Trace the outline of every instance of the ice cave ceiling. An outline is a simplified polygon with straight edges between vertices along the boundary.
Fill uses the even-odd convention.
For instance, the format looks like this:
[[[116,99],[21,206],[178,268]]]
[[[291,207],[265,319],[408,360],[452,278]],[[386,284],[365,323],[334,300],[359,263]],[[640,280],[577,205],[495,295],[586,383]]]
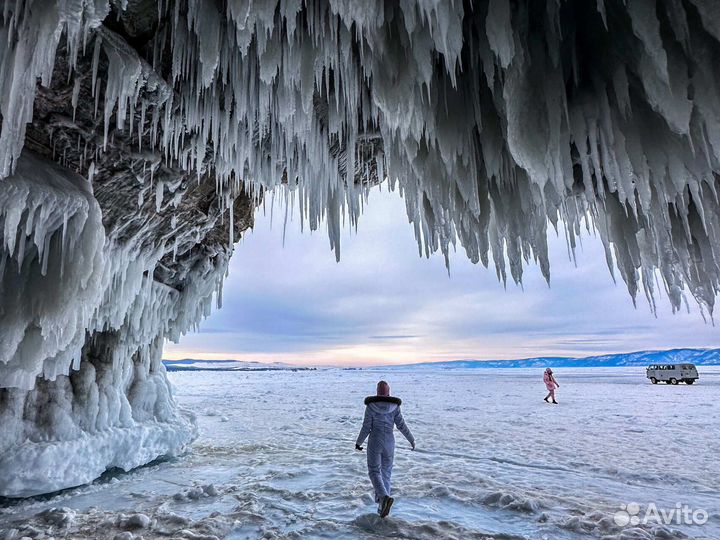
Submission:
[[[193,435],[172,405],[160,361],[162,342],[194,327],[221,285],[233,241],[252,224],[253,208],[270,189],[296,201],[309,228],[326,219],[331,245],[340,257],[339,229],[344,219],[356,223],[369,188],[385,178],[401,192],[422,253],[445,252],[458,242],[473,262],[494,263],[499,279],[521,281],[523,266],[534,259],[549,279],[546,237],[548,223],[563,229],[572,248],[583,229],[602,237],[610,270],[620,274],[633,298],[641,288],[652,304],[654,287],[663,286],[676,310],[687,293],[710,315],[720,286],[720,69],[720,4],[712,0],[7,0],[0,2],[0,420],[7,432],[0,443],[0,496],[41,492],[86,480],[108,466],[130,467],[183,446]],[[85,459],[73,442],[83,435],[145,428],[151,419],[175,431],[144,454],[108,450],[92,470],[51,481],[31,474],[45,463],[42,451],[19,450],[25,442],[55,442],[71,461]],[[24,481],[14,484],[10,471],[28,471]]]
[[[38,128],[50,135],[55,161],[90,178],[109,160],[108,149],[121,135],[126,147],[123,158],[135,168],[169,167],[181,173],[213,176],[224,204],[237,195],[241,184],[252,193],[285,184],[300,201],[310,226],[327,216],[332,244],[337,250],[337,229],[343,213],[356,220],[366,186],[385,175],[402,190],[420,245],[427,251],[444,250],[458,239],[472,260],[486,263],[491,252],[500,277],[521,280],[523,264],[534,257],[549,275],[545,243],[546,223],[562,221],[572,245],[582,226],[596,229],[606,244],[611,268],[616,266],[634,297],[640,283],[651,293],[657,268],[676,308],[684,287],[710,311],[719,285],[717,172],[720,155],[720,97],[716,64],[720,35],[720,6],[709,0],[390,1],[108,0],[5,1],[2,12],[2,134],[0,138],[0,175],[9,176],[24,146],[32,148]],[[40,117],[43,107],[32,102],[49,94],[73,113]],[[85,108],[84,122],[77,122],[75,108]],[[162,178],[149,180],[162,191],[167,185]]]

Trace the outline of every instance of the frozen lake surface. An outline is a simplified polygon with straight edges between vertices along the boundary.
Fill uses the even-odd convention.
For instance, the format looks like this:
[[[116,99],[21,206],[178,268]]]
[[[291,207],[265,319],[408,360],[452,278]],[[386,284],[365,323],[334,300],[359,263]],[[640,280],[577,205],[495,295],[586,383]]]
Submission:
[[[560,538],[720,538],[720,403],[720,368],[701,368],[698,385],[651,385],[644,377],[644,368],[595,368],[556,370],[559,405],[545,404],[541,369],[319,371],[303,372],[171,372],[179,404],[196,414],[200,435],[189,454],[128,473],[109,474],[92,485],[69,490],[53,497],[1,502],[0,536],[112,537],[122,530],[143,538],[234,539],[267,538]],[[381,377],[390,381],[393,394],[403,398],[403,413],[417,440],[418,450],[412,453],[400,433],[393,477],[396,500],[391,517],[382,521],[376,516],[363,453],[353,450],[363,413],[362,401]],[[706,524],[654,523],[620,526],[613,517],[628,503],[639,503],[639,519],[651,504],[668,513],[680,505],[707,512]]]

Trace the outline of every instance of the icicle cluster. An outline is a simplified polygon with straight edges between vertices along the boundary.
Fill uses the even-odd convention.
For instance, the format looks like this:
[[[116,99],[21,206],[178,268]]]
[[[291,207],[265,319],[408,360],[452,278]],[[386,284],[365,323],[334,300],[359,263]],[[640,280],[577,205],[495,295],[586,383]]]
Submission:
[[[87,180],[43,160],[23,155],[13,176],[5,180],[0,191],[0,214],[4,243],[0,248],[0,354],[0,386],[32,390],[38,376],[51,380],[79,366],[87,334],[112,330],[123,336],[107,361],[118,364],[136,354],[147,358],[157,338],[178,339],[181,334],[196,327],[198,321],[209,314],[213,295],[220,292],[228,260],[222,253],[193,270],[184,289],[180,291],[153,280],[153,272],[168,248],[163,243],[153,250],[142,249],[134,242],[119,244],[106,236],[97,202],[93,197]]]
[[[110,10],[107,1],[20,0],[4,4],[0,53],[4,76],[0,102],[4,119],[0,144],[0,173],[7,176],[22,146],[23,125],[30,119],[34,79],[39,76],[46,85],[59,35],[64,32],[73,54],[81,54],[93,34],[95,65],[101,48],[111,61],[103,101],[106,132],[114,115],[116,129],[137,130],[139,146],[146,131],[169,159],[199,173],[212,168],[224,193],[240,180],[252,188],[271,188],[284,184],[298,194],[303,215],[313,229],[323,216],[328,219],[332,246],[339,252],[337,231],[344,215],[356,221],[367,185],[386,176],[402,190],[421,248],[446,252],[458,238],[471,259],[487,264],[491,252],[500,278],[506,280],[506,263],[515,282],[521,280],[523,263],[534,257],[549,278],[545,223],[562,220],[572,247],[583,222],[596,228],[606,244],[609,265],[617,266],[633,297],[641,283],[651,301],[658,269],[674,306],[679,307],[685,286],[711,312],[720,281],[717,178],[720,162],[720,85],[714,60],[719,52],[720,24],[713,0],[482,1],[469,3],[428,0],[281,0],[163,0],[158,3],[158,29],[144,51],[146,62],[123,53],[107,32],[92,32]],[[139,88],[148,86],[155,100],[139,99]],[[133,126],[135,108],[142,109],[140,125]],[[127,6],[113,2],[119,17]]]

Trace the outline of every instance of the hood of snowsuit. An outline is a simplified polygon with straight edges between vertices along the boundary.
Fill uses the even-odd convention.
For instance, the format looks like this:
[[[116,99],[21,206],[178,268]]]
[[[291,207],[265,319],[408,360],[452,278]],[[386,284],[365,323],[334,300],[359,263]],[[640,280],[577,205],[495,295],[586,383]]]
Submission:
[[[401,405],[402,401],[400,398],[388,396],[367,396],[364,401],[365,405],[371,410],[376,413],[393,413]],[[389,419],[390,425],[392,425],[392,419]]]
[[[367,396],[364,401],[364,405],[368,405],[372,403],[390,403],[399,406],[402,404],[402,400],[398,397],[386,396],[374,395],[376,396]]]

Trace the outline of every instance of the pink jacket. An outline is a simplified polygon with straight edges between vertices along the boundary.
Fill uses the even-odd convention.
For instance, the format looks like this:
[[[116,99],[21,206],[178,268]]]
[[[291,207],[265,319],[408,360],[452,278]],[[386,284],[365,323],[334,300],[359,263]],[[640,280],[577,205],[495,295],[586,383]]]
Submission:
[[[557,385],[557,384],[552,375],[552,374],[545,372],[543,377],[545,385],[548,390],[554,390]]]

